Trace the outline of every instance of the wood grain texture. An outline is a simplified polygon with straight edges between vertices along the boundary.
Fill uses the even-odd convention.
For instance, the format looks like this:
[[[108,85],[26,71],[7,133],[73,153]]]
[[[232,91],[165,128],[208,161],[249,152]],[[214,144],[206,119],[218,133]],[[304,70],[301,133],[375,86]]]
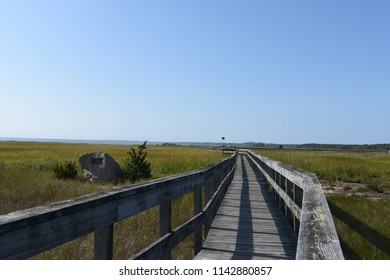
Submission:
[[[322,190],[322,187],[315,175],[311,174],[308,174],[305,181],[305,190],[303,200],[303,207],[298,242],[297,259],[340,260],[344,259],[343,253],[341,249],[338,236],[335,227],[332,216],[325,197]]]
[[[109,225],[109,226],[101,228],[95,230],[94,235],[94,259],[97,260],[111,260],[113,255],[113,225]]]
[[[283,188],[279,186],[277,182],[272,179],[270,175],[266,173],[264,169],[254,160],[254,163],[256,166],[262,173],[265,178],[266,181],[271,185],[275,192],[283,201],[298,220],[300,220],[301,214],[301,209],[297,204]]]
[[[208,234],[202,249],[195,259],[214,259],[218,260],[223,259],[294,259],[296,254],[297,238],[292,229],[274,201],[272,199],[268,192],[268,187],[259,172],[254,172],[254,167],[245,156],[241,156],[237,161],[234,177],[226,193]]]
[[[172,248],[180,243],[204,223],[204,212],[201,212],[184,224],[176,228],[169,233],[159,239],[130,258],[132,259],[139,260],[149,260],[164,259],[164,252],[168,250],[170,251]]]

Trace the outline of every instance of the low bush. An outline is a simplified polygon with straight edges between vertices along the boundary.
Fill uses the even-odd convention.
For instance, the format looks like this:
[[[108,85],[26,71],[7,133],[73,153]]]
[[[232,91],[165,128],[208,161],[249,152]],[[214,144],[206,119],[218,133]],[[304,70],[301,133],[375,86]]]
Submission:
[[[61,163],[56,163],[54,166],[53,171],[56,178],[59,179],[65,180],[66,179],[74,179],[77,175],[77,171],[76,164],[75,162],[67,161],[67,162],[60,164]]]
[[[147,140],[142,145],[138,146],[138,151],[131,147],[128,153],[129,157],[124,160],[125,171],[124,171],[126,176],[130,181],[134,182],[140,179],[146,179],[151,177],[151,164],[146,161],[147,152],[146,151],[146,146]]]

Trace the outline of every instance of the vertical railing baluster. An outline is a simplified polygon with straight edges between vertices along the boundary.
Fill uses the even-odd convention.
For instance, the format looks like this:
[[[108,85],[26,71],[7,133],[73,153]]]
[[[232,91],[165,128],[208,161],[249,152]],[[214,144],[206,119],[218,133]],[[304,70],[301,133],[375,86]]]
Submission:
[[[202,227],[201,225],[197,225],[194,231],[194,254],[197,255],[200,251],[202,248]],[[202,188],[198,187],[200,188],[195,189],[194,194],[194,215],[195,215],[199,214],[202,210]]]
[[[171,205],[171,200],[166,201],[160,204],[160,215],[159,219],[160,229],[160,237],[162,237],[168,233],[171,232],[172,228],[171,214],[172,210]],[[162,259],[168,260],[172,259],[172,257],[171,248],[165,248],[167,249],[162,252]]]
[[[211,191],[212,181],[212,174],[211,172],[207,172],[205,176],[204,196],[205,198],[205,205],[208,204],[211,198],[211,194],[212,190]],[[207,236],[209,230],[211,225],[210,216],[209,211],[205,213],[204,230],[204,236]]]
[[[97,229],[94,232],[94,259],[97,260],[111,260],[113,257],[113,224]]]

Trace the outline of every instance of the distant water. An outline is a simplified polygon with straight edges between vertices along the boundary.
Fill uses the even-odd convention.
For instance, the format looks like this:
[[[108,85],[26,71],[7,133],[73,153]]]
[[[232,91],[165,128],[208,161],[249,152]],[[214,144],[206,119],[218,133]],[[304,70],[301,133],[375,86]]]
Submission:
[[[128,145],[141,144],[145,141],[139,141],[117,140],[98,140],[66,139],[56,139],[34,138],[14,138],[0,137],[0,141],[5,141],[26,142],[49,142],[70,143],[75,143],[96,144],[102,144],[123,145]],[[148,143],[153,145],[162,144],[162,142],[148,142]]]
[[[20,138],[0,137],[0,141],[4,141],[27,142],[34,142],[67,143],[90,144],[96,144],[119,145],[138,145],[143,143],[145,141],[123,140],[92,140],[70,139],[56,139],[34,138]],[[161,145],[165,143],[169,143],[179,145],[183,145],[190,146],[188,145],[205,146],[215,146],[220,145],[220,143],[204,142],[166,142],[148,141],[148,145]]]

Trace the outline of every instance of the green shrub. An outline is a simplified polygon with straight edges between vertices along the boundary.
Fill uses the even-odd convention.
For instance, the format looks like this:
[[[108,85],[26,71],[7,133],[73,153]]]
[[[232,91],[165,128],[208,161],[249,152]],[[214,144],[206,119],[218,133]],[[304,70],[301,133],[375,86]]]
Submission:
[[[58,163],[57,162],[54,166],[53,170],[54,174],[57,179],[73,179],[77,176],[77,172],[76,163],[74,162],[68,161],[62,164]]]
[[[130,147],[130,150],[126,153],[130,156],[124,160],[124,167],[125,165],[124,171],[125,175],[130,181],[134,182],[140,179],[152,177],[150,165],[152,165],[146,161],[147,152],[146,151],[146,146],[147,140],[142,145],[138,146],[138,150],[136,152],[134,148]]]

